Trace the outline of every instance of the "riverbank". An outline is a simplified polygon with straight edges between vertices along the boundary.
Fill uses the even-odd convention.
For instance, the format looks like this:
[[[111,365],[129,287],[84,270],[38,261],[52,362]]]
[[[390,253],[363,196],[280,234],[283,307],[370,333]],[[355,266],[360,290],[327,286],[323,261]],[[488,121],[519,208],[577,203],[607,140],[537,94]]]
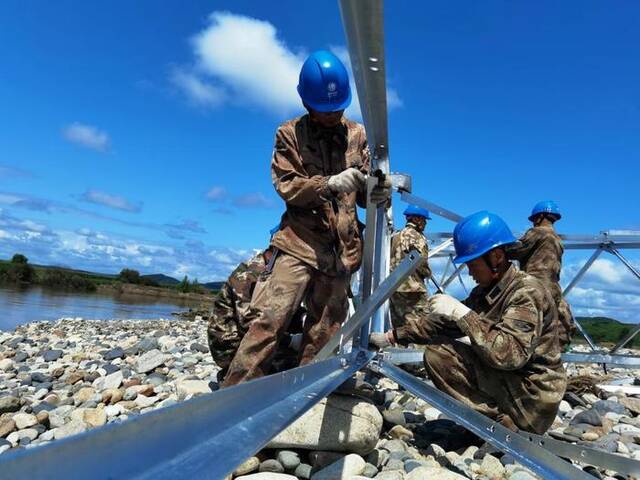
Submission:
[[[194,304],[200,303],[204,305],[212,305],[215,300],[217,294],[214,292],[201,293],[189,292],[185,293],[172,288],[150,286],[122,283],[113,283],[111,284],[102,284],[97,286],[97,292],[103,294],[116,296],[117,295],[145,296],[156,298],[170,299],[170,300],[187,302]]]
[[[135,320],[95,321],[76,319],[29,323],[9,332],[0,332],[0,453],[18,448],[30,448],[169,405],[211,392],[218,368],[209,354],[206,339],[206,321],[198,316],[192,320]],[[332,462],[347,462],[354,475],[385,480],[416,480],[421,478],[530,480],[535,477],[526,469],[516,464],[511,456],[485,452],[476,447],[458,444],[464,432],[430,405],[403,391],[397,384],[383,378],[375,380],[369,389],[356,389],[357,395],[337,395],[334,400],[320,404],[299,421],[306,421],[303,438],[284,435],[239,467],[236,473],[238,478],[256,471],[279,473],[281,479],[335,478],[330,471]],[[578,366],[570,365],[569,373],[576,387],[566,395],[550,433],[554,437],[640,460],[640,397],[620,391],[611,393],[592,387],[591,383],[634,383],[640,374],[637,370],[611,369],[606,377],[597,365]],[[324,429],[318,409],[331,415],[336,432],[342,431],[341,417],[352,427],[349,434],[319,440],[308,433]],[[601,478],[612,478],[613,472],[600,471]]]

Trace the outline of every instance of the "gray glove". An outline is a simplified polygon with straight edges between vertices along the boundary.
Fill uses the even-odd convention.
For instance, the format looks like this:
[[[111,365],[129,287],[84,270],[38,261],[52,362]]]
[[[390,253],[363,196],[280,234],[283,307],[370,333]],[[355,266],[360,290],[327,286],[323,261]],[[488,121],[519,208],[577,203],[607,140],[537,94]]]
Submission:
[[[380,184],[376,185],[371,191],[369,198],[369,201],[377,205],[386,201],[390,197],[392,184],[391,180],[389,176],[385,176],[384,181]]]
[[[328,180],[328,185],[330,189],[334,194],[343,193],[350,193],[362,190],[364,188],[365,178],[364,174],[355,168],[351,167],[336,175],[330,176]]]
[[[369,344],[379,349],[383,349],[388,347],[392,345],[392,341],[391,341],[389,333],[391,333],[391,337],[393,332],[378,333],[374,332],[369,335]]]

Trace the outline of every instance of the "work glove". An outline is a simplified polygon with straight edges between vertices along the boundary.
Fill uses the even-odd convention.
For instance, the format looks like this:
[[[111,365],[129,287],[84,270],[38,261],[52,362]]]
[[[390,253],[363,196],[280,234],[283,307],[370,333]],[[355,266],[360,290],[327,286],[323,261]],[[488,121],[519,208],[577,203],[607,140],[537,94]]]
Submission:
[[[289,348],[297,352],[299,352],[302,344],[303,333],[298,333],[296,334],[292,334],[290,337]]]
[[[390,176],[385,176],[382,182],[381,182],[374,187],[372,189],[369,197],[369,201],[377,205],[386,201],[390,197],[392,184]]]
[[[452,318],[457,322],[471,310],[459,301],[452,297],[446,294],[436,294],[428,299],[429,311],[436,314],[447,316]]]
[[[391,330],[384,333],[380,333],[376,332],[371,333],[369,337],[369,344],[379,349],[383,349],[389,347],[395,343],[395,339],[392,331]]]
[[[363,189],[365,182],[365,176],[361,171],[355,168],[351,167],[338,174],[329,177],[328,182],[329,189],[335,194],[342,193],[350,193],[359,191]]]

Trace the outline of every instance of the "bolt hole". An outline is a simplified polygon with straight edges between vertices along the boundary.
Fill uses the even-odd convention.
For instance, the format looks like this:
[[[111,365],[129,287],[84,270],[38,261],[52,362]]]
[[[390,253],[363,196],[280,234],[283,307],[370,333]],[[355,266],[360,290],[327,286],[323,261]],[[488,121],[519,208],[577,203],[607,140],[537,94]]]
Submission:
[[[511,437],[510,435],[506,435],[505,437],[505,441],[507,442],[511,442]]]
[[[377,62],[378,60],[378,58],[374,57],[369,57],[369,60],[373,62]]]
[[[370,68],[369,66],[370,70],[375,72],[379,71],[379,68],[378,67],[370,66]]]

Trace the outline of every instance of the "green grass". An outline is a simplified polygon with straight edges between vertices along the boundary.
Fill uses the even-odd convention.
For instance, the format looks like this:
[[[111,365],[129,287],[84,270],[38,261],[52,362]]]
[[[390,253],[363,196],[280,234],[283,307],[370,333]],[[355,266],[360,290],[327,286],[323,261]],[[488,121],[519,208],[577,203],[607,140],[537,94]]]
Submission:
[[[637,325],[623,323],[611,318],[605,317],[576,317],[576,318],[596,343],[603,343],[616,344],[630,332]],[[629,347],[640,347],[640,333],[626,346]],[[574,341],[580,342],[584,340],[578,332],[574,336]]]

